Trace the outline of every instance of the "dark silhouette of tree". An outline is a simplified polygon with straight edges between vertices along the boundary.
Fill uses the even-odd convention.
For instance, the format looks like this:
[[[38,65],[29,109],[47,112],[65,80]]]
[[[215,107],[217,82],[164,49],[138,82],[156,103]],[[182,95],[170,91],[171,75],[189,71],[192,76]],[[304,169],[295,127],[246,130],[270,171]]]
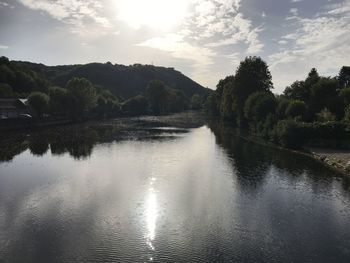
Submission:
[[[61,115],[65,115],[69,112],[70,102],[69,94],[67,90],[63,88],[57,87],[52,87],[49,89],[50,103],[50,110],[52,114],[60,116]]]
[[[299,117],[302,119],[305,117],[307,108],[305,102],[300,100],[293,100],[291,101],[290,101],[287,107],[285,112],[285,116],[288,118],[292,118]]]
[[[350,67],[348,66],[343,66],[340,71],[338,78],[340,87],[343,88],[349,88],[350,86]]]
[[[162,82],[158,80],[156,80],[149,82],[149,83],[146,90],[146,95],[150,105],[150,107],[153,112],[153,113],[158,114],[165,112],[166,103],[167,95],[166,88],[163,82]]]
[[[243,61],[240,64],[236,72],[234,83],[233,95],[234,99],[234,103],[237,107],[237,124],[243,127],[246,121],[244,115],[244,107],[246,99],[253,93],[259,91],[270,91],[273,87],[271,74],[266,63],[259,57],[248,57]]]
[[[47,113],[49,109],[49,96],[44,93],[38,92],[34,92],[30,94],[28,98],[28,103],[32,109],[34,109],[38,116],[42,117],[44,113]]]
[[[71,102],[70,108],[72,115],[76,117],[81,116],[83,112],[92,109],[96,104],[97,96],[96,91],[91,82],[84,78],[74,78],[67,83],[66,88],[68,90],[70,98],[70,104]]]
[[[265,119],[269,113],[270,114],[271,114],[275,112],[276,106],[276,100],[273,94],[268,92],[256,92],[252,94],[251,94],[246,101],[244,109],[246,119],[249,121],[256,122],[256,123],[261,121]]]
[[[9,85],[4,83],[0,83],[0,98],[9,98],[13,97],[14,94],[13,93],[12,87]]]
[[[132,114],[147,114],[148,112],[148,102],[146,98],[143,96],[139,95],[129,99],[122,104],[122,110],[127,113]]]
[[[202,100],[200,95],[199,94],[195,94],[191,97],[190,106],[191,104],[191,109],[197,110],[202,108],[203,104],[202,106]]]
[[[289,86],[285,89],[283,94],[289,99],[305,101],[308,101],[310,96],[310,90],[306,88],[305,81],[296,81],[290,86]]]

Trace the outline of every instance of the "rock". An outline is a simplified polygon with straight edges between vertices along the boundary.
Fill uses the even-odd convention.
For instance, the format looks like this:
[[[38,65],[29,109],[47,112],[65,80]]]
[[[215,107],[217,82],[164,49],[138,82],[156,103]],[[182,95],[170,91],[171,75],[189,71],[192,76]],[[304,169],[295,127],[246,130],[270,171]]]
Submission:
[[[344,167],[347,172],[350,172],[350,161],[346,163],[345,167]]]

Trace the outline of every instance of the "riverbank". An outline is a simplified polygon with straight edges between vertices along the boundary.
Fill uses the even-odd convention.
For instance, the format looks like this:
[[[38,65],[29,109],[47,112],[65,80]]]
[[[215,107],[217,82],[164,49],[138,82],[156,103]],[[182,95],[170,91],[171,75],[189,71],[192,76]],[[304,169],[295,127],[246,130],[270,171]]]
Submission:
[[[332,149],[327,148],[307,147],[301,150],[296,150],[283,147],[277,145],[270,142],[268,142],[257,137],[245,135],[240,135],[241,138],[247,141],[255,143],[263,146],[285,151],[286,151],[307,157],[312,159],[322,164],[326,167],[334,171],[343,176],[350,177],[350,150]]]
[[[314,158],[328,166],[341,172],[348,176],[350,176],[350,150],[332,149],[327,148],[323,148],[309,147],[307,149],[313,157]]]

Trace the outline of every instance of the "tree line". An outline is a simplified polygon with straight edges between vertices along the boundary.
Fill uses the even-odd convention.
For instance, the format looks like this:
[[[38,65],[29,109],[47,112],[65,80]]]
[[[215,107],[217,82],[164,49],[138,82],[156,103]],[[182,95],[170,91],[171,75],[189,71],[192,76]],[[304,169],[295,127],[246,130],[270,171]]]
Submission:
[[[75,120],[87,117],[111,117],[123,114],[133,115],[144,114],[160,114],[183,111],[189,109],[201,109],[205,103],[207,97],[208,91],[197,84],[192,84],[190,80],[181,75],[184,80],[174,80],[172,83],[183,81],[184,87],[171,88],[163,82],[159,80],[150,80],[142,89],[130,86],[130,92],[126,92],[119,94],[113,93],[110,89],[96,83],[111,82],[112,75],[118,72],[115,67],[119,70],[121,66],[115,66],[110,63],[94,65],[96,64],[77,66],[62,66],[64,69],[59,66],[50,68],[40,64],[33,64],[25,62],[20,62],[10,61],[5,57],[0,57],[0,98],[28,98],[28,103],[35,114],[39,117],[43,117],[49,115],[55,117],[74,119]],[[85,75],[95,78],[96,82],[93,82],[86,78],[73,76],[66,82],[62,86],[54,85],[48,76],[52,75],[55,76],[62,72],[66,79],[69,69],[76,71],[79,69],[83,70]],[[141,71],[148,66],[135,65],[131,67],[124,66],[125,69],[129,69]],[[125,93],[136,93],[136,96],[128,97],[124,98]],[[100,71],[106,67],[110,70],[107,75]],[[179,77],[175,74],[172,78],[172,71],[168,72],[169,79]],[[153,76],[148,76],[144,79],[149,79]],[[159,71],[166,70],[160,67]],[[193,92],[196,90],[200,91],[200,93]],[[136,85],[140,86],[142,81]]]
[[[114,96],[110,91],[98,86],[94,86],[90,81],[84,78],[74,78],[67,82],[65,88],[59,87],[49,87],[47,93],[36,91],[31,93],[28,97],[28,105],[41,117],[48,115],[67,118],[75,120],[87,117],[112,117],[124,114],[131,115],[162,114],[183,111],[189,109],[200,109],[204,103],[205,99],[195,93],[191,98],[186,97],[182,91],[169,88],[162,82],[158,80],[150,81],[143,94],[138,95],[122,102],[118,97]]]
[[[282,95],[276,95],[272,92],[273,86],[271,74],[267,65],[261,57],[248,57],[240,63],[235,74],[219,81],[216,91],[208,97],[206,108],[210,114],[228,120],[240,128],[247,128],[251,133],[286,147],[299,148],[307,144],[329,144],[333,146],[343,146],[348,143],[350,122],[350,67],[343,66],[337,77],[328,77],[320,76],[315,68],[310,71],[305,80],[296,81],[286,88]]]

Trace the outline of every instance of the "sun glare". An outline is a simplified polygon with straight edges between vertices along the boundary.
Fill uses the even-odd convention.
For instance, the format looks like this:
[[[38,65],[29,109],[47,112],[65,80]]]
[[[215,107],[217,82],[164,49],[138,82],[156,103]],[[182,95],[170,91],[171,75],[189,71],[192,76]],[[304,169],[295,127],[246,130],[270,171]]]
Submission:
[[[183,19],[186,15],[187,10],[189,1],[183,0],[117,0],[117,18],[126,22],[133,27],[138,28],[142,26],[147,26],[156,29],[168,29],[180,24]]]

